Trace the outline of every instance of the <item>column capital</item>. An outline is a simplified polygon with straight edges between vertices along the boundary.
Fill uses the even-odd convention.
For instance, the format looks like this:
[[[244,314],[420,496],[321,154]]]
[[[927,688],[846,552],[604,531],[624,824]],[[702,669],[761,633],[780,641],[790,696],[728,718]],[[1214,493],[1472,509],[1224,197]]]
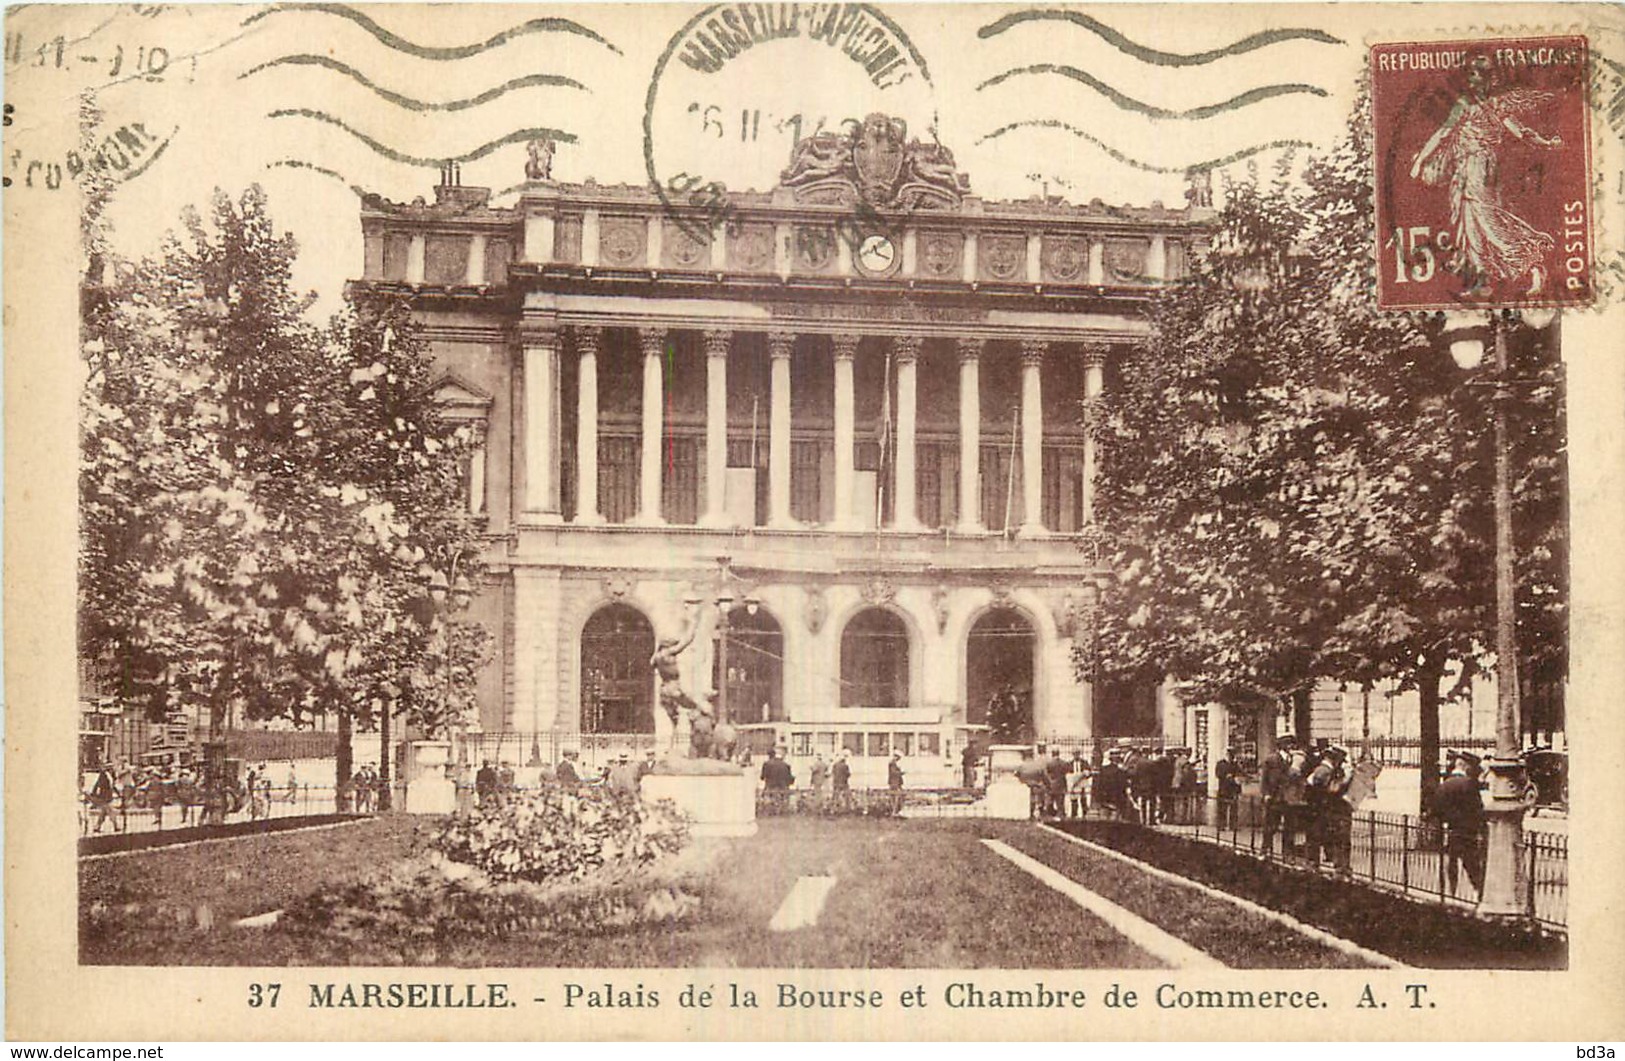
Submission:
[[[1049,348],[1049,342],[1045,340],[1026,339],[1021,341],[1021,359],[1024,367],[1040,367]]]
[[[641,348],[645,356],[658,356],[663,353],[668,329],[656,327],[640,327],[638,331]]]
[[[599,353],[603,328],[593,325],[578,325],[570,327],[570,335],[572,344],[579,357],[595,356]]]
[[[1083,359],[1086,368],[1100,368],[1104,367],[1111,345],[1101,341],[1091,341],[1083,344]]]
[[[831,336],[834,360],[839,361],[850,361],[854,358],[856,349],[860,340],[860,336],[853,334],[838,333]]]
[[[705,352],[708,358],[725,358],[728,354],[733,332],[724,330],[708,330],[703,333],[703,340]]]
[[[985,339],[962,337],[955,340],[959,359],[962,364],[976,362],[979,358],[985,346]]]
[[[795,332],[772,331],[767,334],[770,356],[774,359],[788,359],[791,355],[795,339]]]
[[[904,363],[914,363],[918,358],[923,342],[922,336],[916,335],[901,335],[892,338],[894,352],[899,362]]]

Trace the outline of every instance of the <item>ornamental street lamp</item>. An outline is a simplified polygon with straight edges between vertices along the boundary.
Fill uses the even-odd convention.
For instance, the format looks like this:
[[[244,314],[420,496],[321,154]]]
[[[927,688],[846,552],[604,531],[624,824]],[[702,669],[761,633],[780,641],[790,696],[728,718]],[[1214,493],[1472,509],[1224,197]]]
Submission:
[[[424,572],[428,596],[434,611],[435,620],[441,630],[444,647],[443,677],[441,701],[441,719],[448,720],[452,713],[452,687],[453,683],[452,660],[455,631],[459,616],[467,610],[472,596],[472,587],[466,575],[458,571],[463,554],[459,552],[452,557],[449,575],[437,568],[426,568]],[[456,719],[457,739],[457,763],[459,771],[467,764],[467,720],[465,711],[458,710]]]
[[[716,631],[717,645],[716,667],[718,678],[716,693],[716,724],[720,726],[728,719],[729,653],[731,630],[731,613],[736,602],[742,601],[749,615],[753,617],[759,612],[760,600],[748,589],[749,583],[732,571],[730,556],[717,556],[718,572],[716,583],[704,595],[689,597],[686,603],[697,607],[708,595],[718,610]],[[736,596],[734,590],[736,586],[745,590],[742,597]]]
[[[1528,780],[1520,754],[1521,711],[1516,622],[1515,544],[1513,538],[1509,431],[1506,408],[1510,392],[1507,328],[1520,316],[1516,310],[1489,313],[1487,330],[1493,351],[1493,414],[1496,605],[1497,705],[1496,747],[1488,762],[1490,800],[1485,809],[1487,825],[1487,861],[1478,912],[1491,917],[1522,918],[1529,916],[1529,893],[1524,880],[1523,828]],[[1472,314],[1450,314],[1445,333],[1452,358],[1463,369],[1476,369],[1483,361],[1485,329]],[[1553,311],[1524,311],[1522,318],[1539,329],[1551,321]]]

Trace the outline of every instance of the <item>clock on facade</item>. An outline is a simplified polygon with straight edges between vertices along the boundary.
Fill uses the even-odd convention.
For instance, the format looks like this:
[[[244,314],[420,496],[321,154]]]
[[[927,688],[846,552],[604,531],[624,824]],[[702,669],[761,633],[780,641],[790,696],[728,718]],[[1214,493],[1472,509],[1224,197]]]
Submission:
[[[867,275],[882,276],[891,274],[900,264],[896,247],[889,237],[876,234],[865,237],[859,245],[856,257],[856,263],[861,271]]]

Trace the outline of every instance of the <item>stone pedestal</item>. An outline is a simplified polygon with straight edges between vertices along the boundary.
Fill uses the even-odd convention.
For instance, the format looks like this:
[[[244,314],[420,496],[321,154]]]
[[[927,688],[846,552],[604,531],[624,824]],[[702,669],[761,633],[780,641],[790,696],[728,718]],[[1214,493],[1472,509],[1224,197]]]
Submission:
[[[1023,753],[1032,751],[1031,746],[1025,745],[996,744],[989,747],[990,773],[990,781],[996,781],[1002,778],[1012,777],[1015,771],[1022,761]]]
[[[754,835],[758,829],[755,818],[756,794],[754,780],[737,767],[710,760],[673,760],[659,765],[641,780],[641,797],[650,802],[669,799],[690,818],[690,832],[695,837],[741,837]]]
[[[1008,774],[989,784],[986,793],[987,818],[1027,821],[1031,816],[1031,790],[1028,785],[1015,779],[1014,774]]]
[[[446,776],[446,766],[450,758],[450,743],[442,741],[417,741],[410,745],[406,773],[406,811],[415,814],[450,814],[456,810],[456,786],[452,779]]]

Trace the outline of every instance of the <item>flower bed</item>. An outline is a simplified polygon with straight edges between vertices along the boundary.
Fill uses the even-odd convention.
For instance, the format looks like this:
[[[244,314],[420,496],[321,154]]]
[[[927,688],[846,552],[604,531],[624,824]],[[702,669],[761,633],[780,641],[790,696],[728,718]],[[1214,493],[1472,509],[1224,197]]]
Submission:
[[[1372,887],[1329,879],[1211,845],[1125,823],[1106,821],[1069,821],[1055,827],[1169,871],[1285,913],[1408,964],[1441,968],[1567,968],[1567,939],[1536,927],[1488,922],[1439,905],[1420,904]]]

